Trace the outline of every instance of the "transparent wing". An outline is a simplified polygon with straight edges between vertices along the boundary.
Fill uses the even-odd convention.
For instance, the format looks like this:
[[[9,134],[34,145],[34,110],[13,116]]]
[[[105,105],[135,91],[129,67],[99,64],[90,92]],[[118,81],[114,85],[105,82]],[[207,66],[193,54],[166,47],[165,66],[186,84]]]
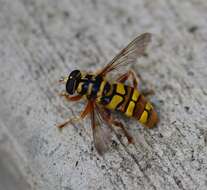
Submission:
[[[151,40],[151,34],[149,33],[145,33],[137,37],[122,50],[98,73],[103,76],[107,74],[109,72],[115,70],[121,66],[134,63],[136,60],[136,58],[141,56],[144,55],[145,51],[145,50],[147,46]]]
[[[111,131],[106,125],[104,128],[104,122],[102,118],[101,114],[95,106],[94,110],[91,113],[91,123],[93,134],[94,144],[97,151],[100,155],[103,155],[109,148],[111,144]]]

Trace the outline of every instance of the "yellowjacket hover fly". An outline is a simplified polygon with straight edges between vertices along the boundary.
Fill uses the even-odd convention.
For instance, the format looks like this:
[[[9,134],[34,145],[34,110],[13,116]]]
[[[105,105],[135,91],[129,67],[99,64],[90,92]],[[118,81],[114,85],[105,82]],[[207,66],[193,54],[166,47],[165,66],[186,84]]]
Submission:
[[[87,99],[87,104],[85,108],[80,114],[80,118],[83,119],[86,115],[90,114],[91,118],[91,126],[92,126],[94,142],[97,152],[102,155],[108,149],[110,140],[110,134],[101,128],[100,120],[107,124],[109,127],[115,126],[120,127],[123,131],[128,140],[129,143],[133,143],[133,139],[121,122],[112,116],[112,111],[116,110],[122,113],[128,117],[133,117],[145,126],[151,128],[157,124],[158,120],[158,116],[151,103],[146,100],[143,94],[139,92],[137,88],[138,80],[136,74],[131,70],[118,77],[114,82],[109,82],[107,79],[107,74],[121,66],[134,63],[137,57],[142,56],[145,52],[146,47],[151,39],[151,35],[148,33],[144,33],[136,38],[104,67],[100,71],[93,74],[89,73],[85,73],[79,70],[72,71],[69,76],[62,79],[59,81],[66,84],[66,92],[60,94],[70,101],[77,101],[84,97]],[[133,86],[126,85],[124,83],[130,76],[132,77]],[[62,128],[72,121],[74,119],[68,119],[67,121],[57,127]]]

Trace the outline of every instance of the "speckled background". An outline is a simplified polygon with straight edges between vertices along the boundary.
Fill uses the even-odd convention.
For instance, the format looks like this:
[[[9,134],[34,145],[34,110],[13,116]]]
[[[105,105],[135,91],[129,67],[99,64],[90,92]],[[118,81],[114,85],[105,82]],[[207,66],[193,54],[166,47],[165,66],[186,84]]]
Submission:
[[[55,190],[123,189],[184,190],[198,189],[203,190],[207,189],[207,43],[207,0],[191,0],[187,1],[173,0],[168,1],[160,0],[131,0],[127,1],[95,0],[0,0],[0,190],[22,190],[26,189]],[[124,138],[118,139],[114,136],[114,145],[104,157],[100,157],[96,152],[93,146],[90,123],[87,118],[83,123],[66,128],[60,133],[55,126],[82,109],[84,102],[76,103],[69,103],[56,95],[65,87],[56,85],[56,81],[62,76],[77,68],[92,70],[102,67],[123,47],[135,37],[144,32],[152,32],[152,42],[147,50],[148,56],[138,60],[131,68],[142,75],[143,81],[142,88],[152,88],[156,94],[151,98],[160,114],[160,122],[157,128],[149,130],[142,127],[136,121],[124,119],[137,144],[128,146]]]

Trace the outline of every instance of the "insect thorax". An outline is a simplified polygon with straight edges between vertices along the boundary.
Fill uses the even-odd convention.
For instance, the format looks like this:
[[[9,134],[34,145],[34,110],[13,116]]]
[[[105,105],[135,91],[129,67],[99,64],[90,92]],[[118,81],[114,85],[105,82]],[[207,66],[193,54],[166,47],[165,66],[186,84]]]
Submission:
[[[83,96],[86,96],[87,99],[96,99],[102,96],[102,92],[104,91],[105,83],[107,83],[103,77],[99,75],[85,74],[85,76],[84,74],[79,82],[77,89],[77,93]]]

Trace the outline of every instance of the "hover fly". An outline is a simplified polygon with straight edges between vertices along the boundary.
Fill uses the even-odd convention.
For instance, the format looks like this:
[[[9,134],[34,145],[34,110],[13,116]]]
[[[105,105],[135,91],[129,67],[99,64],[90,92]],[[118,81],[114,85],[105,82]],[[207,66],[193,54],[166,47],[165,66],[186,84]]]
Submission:
[[[110,132],[101,127],[103,122],[111,128],[114,126],[121,128],[129,143],[133,143],[133,139],[122,122],[121,122],[112,115],[112,111],[118,111],[129,117],[134,118],[146,127],[151,128],[157,124],[158,120],[158,115],[152,105],[137,88],[138,82],[138,78],[134,71],[130,70],[112,81],[107,80],[107,75],[111,72],[124,65],[133,64],[136,60],[136,58],[144,55],[146,47],[151,40],[151,36],[149,33],[145,33],[137,37],[122,50],[104,67],[99,71],[92,73],[83,72],[79,70],[73,70],[67,77],[63,77],[60,81],[66,84],[66,92],[61,93],[60,95],[65,97],[69,101],[77,101],[84,97],[86,98],[87,104],[84,109],[80,114],[79,118],[83,119],[86,115],[90,115],[92,131],[93,131],[93,137],[96,150],[101,155],[106,152],[109,147],[110,141]],[[58,127],[62,128],[78,118],[70,118]],[[125,81],[131,77],[133,85],[126,85]]]

